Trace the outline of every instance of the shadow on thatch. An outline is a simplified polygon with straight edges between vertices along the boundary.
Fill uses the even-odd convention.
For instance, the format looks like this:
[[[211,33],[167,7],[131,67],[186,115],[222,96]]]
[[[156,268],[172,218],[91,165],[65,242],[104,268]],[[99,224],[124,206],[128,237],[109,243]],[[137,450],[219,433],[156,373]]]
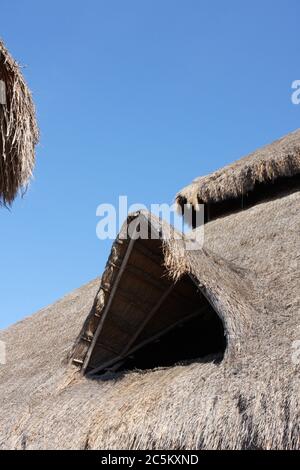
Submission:
[[[184,367],[188,366],[192,364],[213,364],[217,365],[221,363],[224,356],[223,352],[220,353],[210,354],[200,358],[176,362],[172,364],[167,367],[153,367],[146,369],[141,369],[137,368],[127,369],[125,368],[117,371],[113,371],[109,370],[104,372],[100,374],[90,375],[89,379],[101,382],[112,381],[116,382],[121,380],[125,378],[128,374],[135,373],[140,375],[147,374],[151,372],[168,371],[166,370],[175,367]]]

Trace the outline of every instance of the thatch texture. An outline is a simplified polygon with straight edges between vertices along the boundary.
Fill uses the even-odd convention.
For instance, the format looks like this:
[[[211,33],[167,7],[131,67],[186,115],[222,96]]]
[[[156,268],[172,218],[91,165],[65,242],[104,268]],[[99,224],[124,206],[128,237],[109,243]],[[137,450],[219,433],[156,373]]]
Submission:
[[[18,66],[5,47],[0,39],[0,75],[1,95],[2,97],[0,105],[0,204],[10,205],[19,191],[24,192],[32,176],[35,160],[35,145],[37,144],[39,136],[35,114],[35,110],[31,95]]]
[[[300,251],[300,193],[296,192],[279,199],[265,202],[249,209],[206,224],[204,252],[185,252],[181,241],[177,240],[165,247],[165,261],[167,269],[177,278],[189,272],[196,277],[219,314],[223,316],[228,336],[229,349],[221,363],[210,362],[209,358],[187,364],[145,371],[132,371],[125,374],[92,380],[80,374],[77,368],[67,363],[83,320],[88,316],[87,325],[91,318],[90,311],[98,282],[94,281],[52,306],[2,332],[0,338],[7,343],[7,364],[0,367],[0,448],[41,448],[178,449],[182,448],[229,449],[254,448],[277,449],[300,449],[300,411],[299,380],[300,365],[292,359],[292,342],[300,339],[299,255]],[[116,253],[115,262],[122,258],[122,253]]]
[[[173,282],[166,280],[168,274],[176,281],[188,273],[192,275],[200,292],[205,296],[223,321],[228,343],[227,354],[237,354],[245,337],[256,332],[250,320],[256,315],[253,305],[254,291],[251,278],[245,271],[206,249],[187,252],[184,240],[164,222],[160,222],[155,216],[142,212],[129,216],[130,223],[135,219],[139,226],[149,225],[149,231],[155,227],[157,235],[156,240],[139,240],[122,239],[127,226],[126,222],[114,245],[101,281],[100,289],[96,297],[93,308],[76,343],[76,347],[73,355],[75,364],[83,364],[85,370],[93,369],[102,358],[104,364],[123,358],[122,350],[128,352],[127,345],[143,325],[143,329],[132,345],[132,349],[137,349],[140,342],[157,335],[160,330],[176,322],[179,316],[183,319],[192,313],[193,306],[190,307],[184,299],[187,295],[191,299],[193,294],[186,280],[178,290]],[[169,302],[170,308],[166,305],[166,293],[169,298],[174,294],[174,302]],[[126,311],[126,325],[119,314]],[[136,300],[141,292],[144,292],[139,302]],[[156,311],[154,307],[164,299]],[[146,321],[149,314],[151,318],[150,324]],[[197,304],[201,305],[200,295]],[[102,334],[99,339],[99,327]],[[144,308],[141,314],[141,303]],[[156,313],[152,316],[153,308]],[[165,270],[161,267],[166,264]]]
[[[260,185],[273,183],[282,178],[290,177],[300,174],[300,129],[280,139],[221,169],[207,176],[197,178],[188,186],[179,191],[176,197],[176,201],[181,211],[184,204],[190,204],[195,207],[199,204],[203,203],[212,205],[245,196],[250,193]]]

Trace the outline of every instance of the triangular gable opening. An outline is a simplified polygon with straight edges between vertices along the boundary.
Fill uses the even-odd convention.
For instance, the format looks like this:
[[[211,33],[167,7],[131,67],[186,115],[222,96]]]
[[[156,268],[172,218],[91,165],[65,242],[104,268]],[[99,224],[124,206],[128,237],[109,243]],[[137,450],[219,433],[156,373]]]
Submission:
[[[198,361],[204,358],[209,361],[220,362],[223,357],[226,346],[226,342],[222,322],[209,303],[192,284],[188,286],[190,279],[185,278],[175,286],[171,299],[166,298],[160,309],[134,343],[131,353],[114,365],[113,370],[121,371],[153,369],[160,367],[166,367]],[[188,300],[182,293],[190,291]]]
[[[109,300],[102,314],[96,333],[85,362],[84,371],[90,375],[100,375],[109,371],[126,371],[136,369],[150,369],[206,359],[215,362],[222,360],[226,347],[226,340],[222,321],[192,277],[188,274],[175,282],[167,276],[163,258],[162,241],[139,239],[128,244],[127,250],[120,265],[114,267],[119,273],[112,286]]]

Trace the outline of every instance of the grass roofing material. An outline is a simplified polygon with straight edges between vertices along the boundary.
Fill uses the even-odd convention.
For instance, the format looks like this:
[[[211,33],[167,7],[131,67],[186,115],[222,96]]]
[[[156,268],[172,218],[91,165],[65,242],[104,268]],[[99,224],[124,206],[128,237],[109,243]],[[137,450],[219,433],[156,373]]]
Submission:
[[[9,53],[0,39],[0,82],[1,92],[0,115],[0,204],[7,205],[11,205],[19,191],[22,195],[26,189],[31,178],[32,178],[35,161],[35,147],[38,142],[39,136],[34,105],[30,91],[23,77],[19,66]]]

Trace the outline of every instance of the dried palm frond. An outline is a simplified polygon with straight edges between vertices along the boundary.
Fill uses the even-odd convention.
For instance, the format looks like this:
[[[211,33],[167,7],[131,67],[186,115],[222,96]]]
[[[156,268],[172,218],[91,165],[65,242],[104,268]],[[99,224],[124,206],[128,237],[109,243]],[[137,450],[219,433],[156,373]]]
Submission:
[[[35,113],[35,109],[31,94],[17,64],[5,47],[0,39],[0,204],[9,205],[12,203],[19,191],[23,194],[32,176],[35,160],[35,145],[37,144],[39,136]]]

